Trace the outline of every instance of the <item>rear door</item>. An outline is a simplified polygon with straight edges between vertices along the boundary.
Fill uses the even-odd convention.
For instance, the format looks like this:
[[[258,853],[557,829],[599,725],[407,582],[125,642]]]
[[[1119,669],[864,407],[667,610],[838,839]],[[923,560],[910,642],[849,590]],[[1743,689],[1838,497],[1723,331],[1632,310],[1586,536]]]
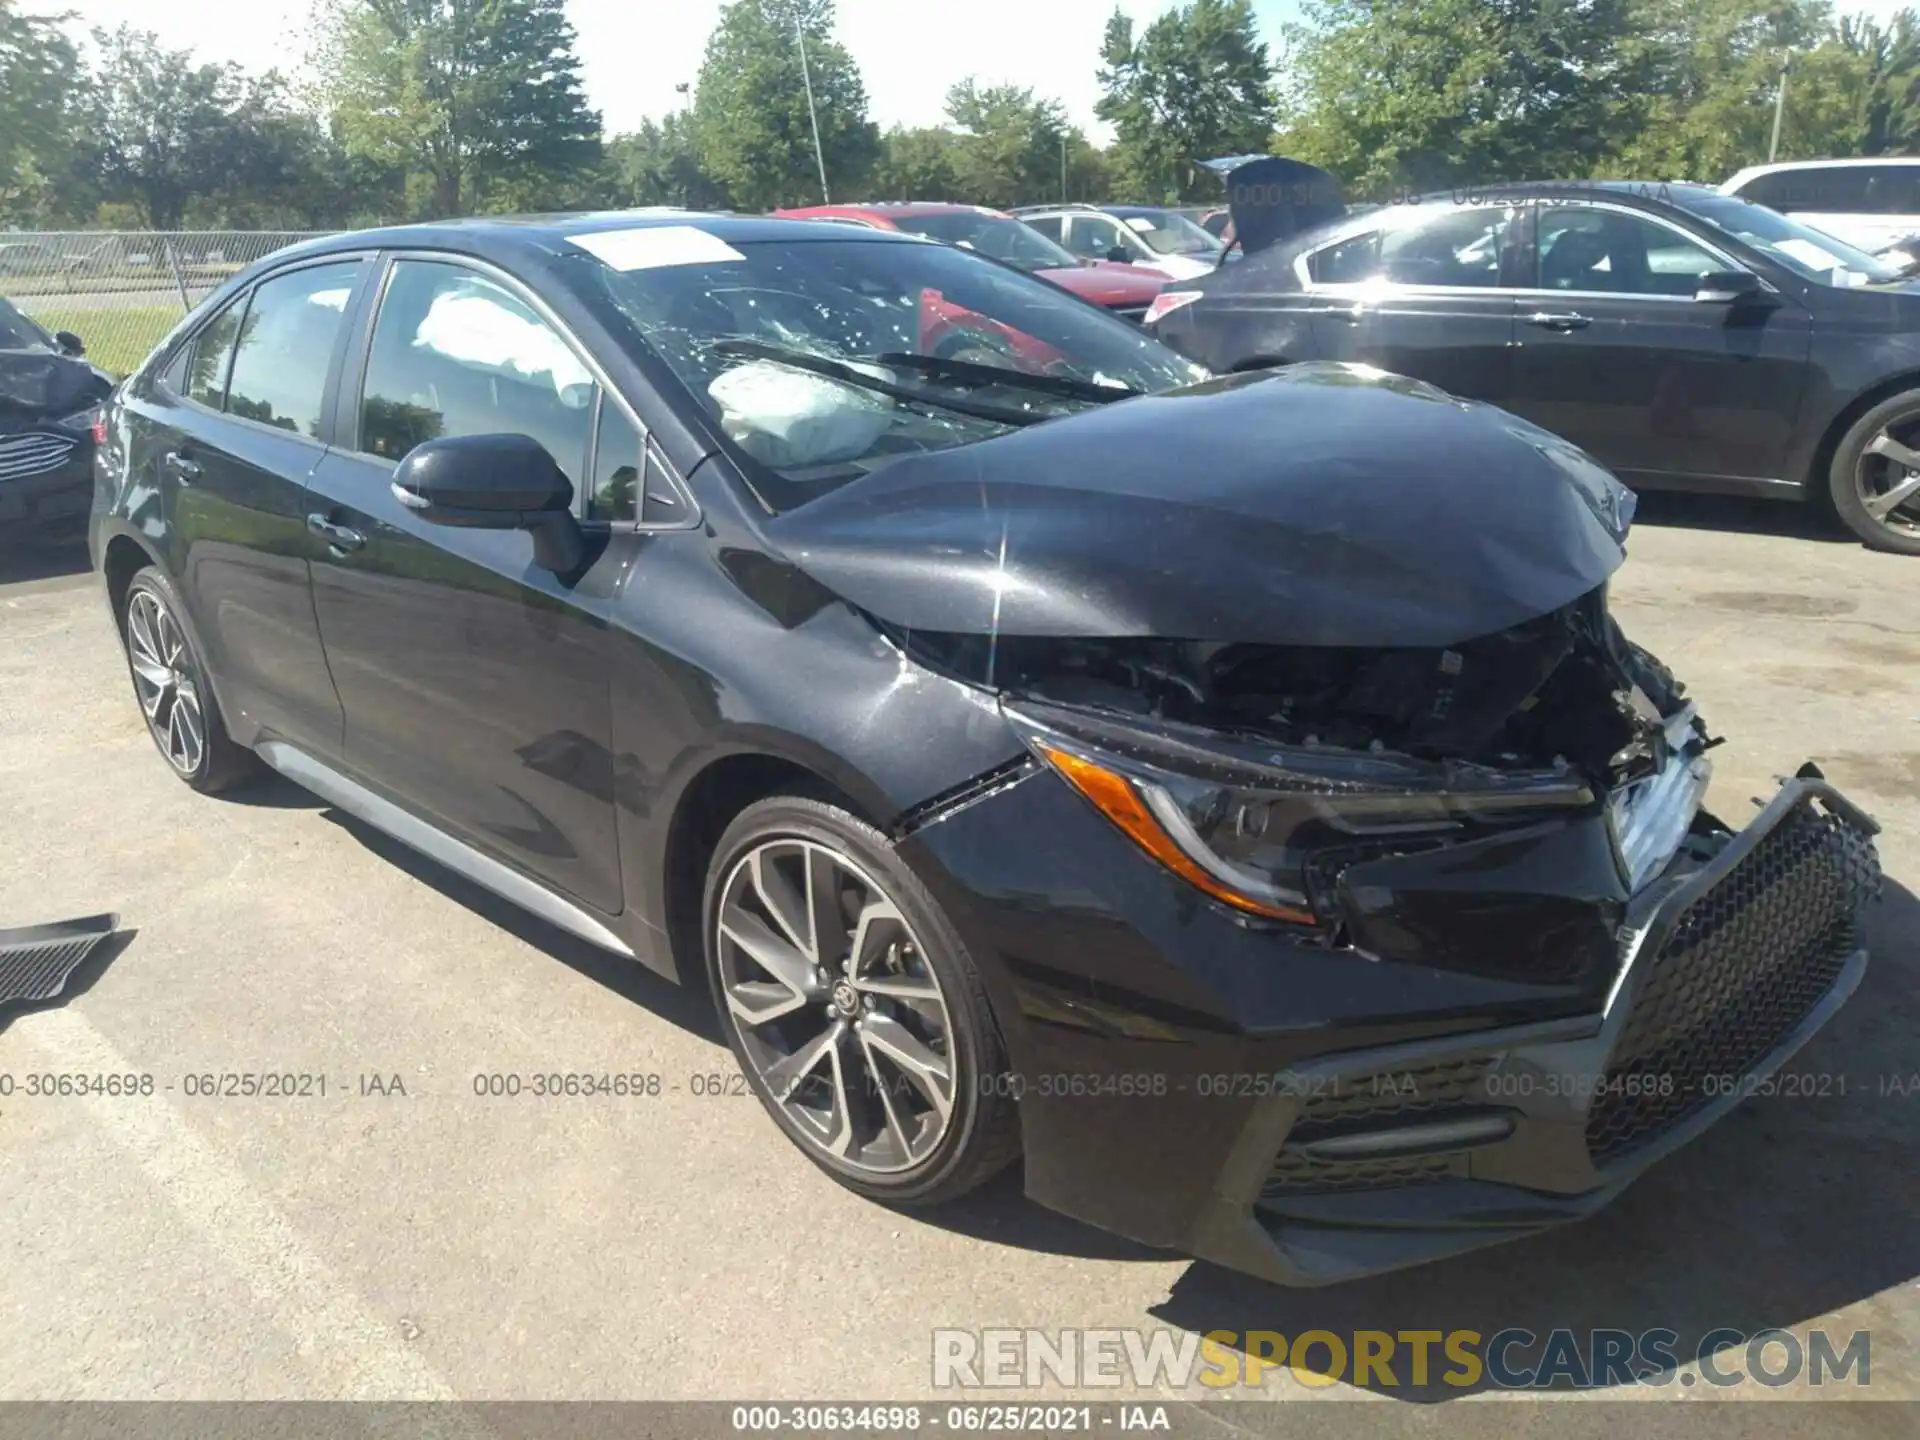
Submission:
[[[1422,379],[1461,397],[1504,403],[1511,386],[1515,304],[1510,286],[1517,260],[1517,209],[1493,205],[1409,207],[1382,229],[1348,237],[1304,257],[1308,309],[1319,355]]]
[[[262,734],[284,738],[322,755],[338,754],[342,714],[322,653],[309,590],[309,561],[315,549],[303,523],[305,481],[326,454],[323,423],[343,348],[349,302],[367,262],[350,257],[319,260],[276,273],[235,298],[190,339],[134,413],[133,459],[156,483],[178,552],[174,566],[182,597],[204,650],[231,731],[245,742]]]
[[[1654,214],[1616,205],[1584,201],[1543,205],[1532,218],[1533,285],[1521,298],[1515,387],[1509,408],[1572,441],[1635,483],[1749,489],[1757,482],[1780,480],[1808,376],[1811,318],[1792,298],[1772,292],[1759,302],[1734,305],[1694,300],[1700,275],[1746,268],[1711,241]]]
[[[343,378],[336,448],[313,473],[307,500],[310,523],[326,538],[314,567],[314,602],[329,664],[345,711],[345,764],[358,776],[473,845],[607,914],[622,909],[609,743],[608,613],[632,545],[597,524],[600,559],[571,586],[535,563],[529,533],[429,525],[395,498],[390,481],[395,464],[420,441],[441,436],[512,432],[533,436],[572,479],[584,518],[630,518],[641,500],[642,470],[626,435],[608,444],[603,475],[594,471],[595,422],[633,421],[598,383],[578,347],[527,291],[502,273],[442,256],[401,256],[388,263],[378,302]]]

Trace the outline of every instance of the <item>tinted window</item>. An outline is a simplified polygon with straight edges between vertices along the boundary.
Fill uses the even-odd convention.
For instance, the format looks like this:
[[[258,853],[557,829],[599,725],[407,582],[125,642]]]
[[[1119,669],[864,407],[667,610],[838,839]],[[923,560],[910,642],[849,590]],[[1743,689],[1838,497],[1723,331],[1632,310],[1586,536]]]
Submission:
[[[229,306],[201,330],[187,347],[177,369],[169,378],[175,389],[201,404],[217,410],[223,406],[234,341],[238,333],[245,302],[244,297]]]
[[[363,391],[359,443],[361,451],[396,461],[427,438],[515,432],[539,440],[577,487],[581,485],[596,388],[587,369],[558,333],[510,291],[470,269],[438,262],[402,261],[395,263],[377,316]]]
[[[326,379],[358,267],[357,261],[306,268],[265,281],[254,289],[233,355],[225,409],[231,414],[309,436],[318,436]]]
[[[1370,278],[1378,272],[1381,234],[1375,231],[1352,237],[1317,251],[1308,260],[1309,277],[1317,284],[1359,283]]]
[[[1842,166],[1778,171],[1759,177],[1742,187],[1739,196],[1784,212],[1860,213],[1866,209],[1870,173],[1866,167]]]
[[[594,458],[593,482],[589,490],[587,514],[589,518],[608,521],[635,521],[638,517],[640,484],[645,460],[643,436],[619,406],[609,402],[602,405]]]
[[[1863,168],[1868,176],[1863,203],[1865,213],[1880,215],[1903,215],[1920,214],[1920,167],[1906,166],[1872,166]]]
[[[1059,216],[1046,216],[1027,219],[1021,221],[1057,243],[1062,239],[1064,221]]]
[[[0,349],[52,349],[51,337],[34,322],[22,314],[4,299],[0,299]]]
[[[1540,288],[1614,293],[1689,296],[1696,291],[1701,275],[1726,270],[1726,263],[1664,224],[1625,213],[1574,206],[1552,206],[1539,209],[1537,225],[1538,272]]]

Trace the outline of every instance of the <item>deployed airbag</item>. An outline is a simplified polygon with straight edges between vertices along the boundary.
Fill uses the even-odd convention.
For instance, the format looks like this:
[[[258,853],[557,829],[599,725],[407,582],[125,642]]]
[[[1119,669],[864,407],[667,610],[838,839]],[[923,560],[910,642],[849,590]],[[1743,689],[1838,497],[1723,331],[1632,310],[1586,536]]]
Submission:
[[[865,454],[892,422],[892,405],[825,376],[764,360],[735,366],[709,383],[709,395],[721,406],[723,428],[746,452],[770,466],[800,468],[846,461]]]

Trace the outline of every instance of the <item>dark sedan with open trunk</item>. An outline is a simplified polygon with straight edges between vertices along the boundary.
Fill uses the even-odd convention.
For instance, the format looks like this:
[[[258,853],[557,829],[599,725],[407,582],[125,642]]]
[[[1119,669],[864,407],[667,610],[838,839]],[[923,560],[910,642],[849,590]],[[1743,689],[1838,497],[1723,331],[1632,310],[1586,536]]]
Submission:
[[[1279,236],[1243,263],[1164,290],[1148,315],[1164,342],[1220,371],[1322,359],[1365,363],[1499,405],[1580,445],[1633,485],[1823,502],[1869,546],[1920,556],[1920,288],[1888,264],[1771,210],[1698,185],[1612,182],[1521,185],[1437,194]]]
[[[1582,1216],[1719,1116],[1829,1018],[1861,978],[1860,913],[1879,885],[1871,822],[1808,768],[1737,832],[1701,808],[1712,739],[1676,680],[1621,635],[1606,609],[1632,496],[1576,448],[1500,411],[1347,365],[1213,379],[1134,328],[999,264],[896,235],[794,221],[632,214],[422,226],[329,238],[262,261],[203,304],[115,396],[98,466],[92,545],[153,740],[184,782],[213,792],[265,765],[568,931],[712,993],[744,1075],[786,1137],[837,1181],[888,1203],[953,1200],[1024,1152],[1026,1190],[1040,1202],[1142,1240],[1292,1283],[1320,1283],[1455,1252]],[[955,330],[1000,339],[1001,364],[944,353]]]

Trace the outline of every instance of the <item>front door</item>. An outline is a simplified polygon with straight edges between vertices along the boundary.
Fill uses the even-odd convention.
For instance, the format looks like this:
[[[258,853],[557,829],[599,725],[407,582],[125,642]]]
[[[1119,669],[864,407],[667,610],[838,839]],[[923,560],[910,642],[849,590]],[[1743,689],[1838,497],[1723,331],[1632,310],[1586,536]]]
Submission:
[[[1324,358],[1360,363],[1426,381],[1463,398],[1503,403],[1512,380],[1513,298],[1503,284],[1510,276],[1516,212],[1504,206],[1470,205],[1433,212],[1416,211],[1388,228],[1351,237],[1308,256],[1309,309],[1317,353]]]
[[[600,391],[574,349],[510,282],[454,263],[401,258],[390,265],[361,373],[349,375],[338,444],[313,474],[307,508],[325,553],[314,565],[314,600],[327,656],[345,713],[345,762],[355,774],[459,837],[606,914],[622,909],[612,787],[607,613],[625,550],[617,543],[573,586],[534,563],[529,533],[429,525],[396,499],[390,486],[394,466],[414,445],[432,437],[511,432],[537,438],[582,490]]]
[[[1741,268],[1729,257],[1662,219],[1622,207],[1583,203],[1540,206],[1534,218],[1534,280],[1520,297],[1512,410],[1575,443],[1630,481],[1649,484],[1781,479],[1808,371],[1811,328],[1809,314],[1788,296],[1769,293],[1755,301],[1732,304],[1694,299],[1701,275]]]

